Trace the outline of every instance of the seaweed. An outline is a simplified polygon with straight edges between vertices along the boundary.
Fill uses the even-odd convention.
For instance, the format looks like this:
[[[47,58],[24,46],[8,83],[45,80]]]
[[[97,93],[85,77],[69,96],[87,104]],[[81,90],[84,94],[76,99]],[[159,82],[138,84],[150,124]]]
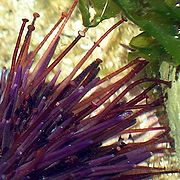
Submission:
[[[128,0],[100,0],[94,0],[90,1],[86,0],[87,1],[80,1],[80,9],[82,13],[83,22],[85,26],[91,27],[96,25],[100,22],[111,17],[115,17],[120,12],[124,14],[124,16],[133,22],[141,28],[142,33],[132,39],[129,45],[136,50],[129,53],[129,59],[131,60],[138,56],[143,57],[147,59],[151,62],[152,70],[156,69],[157,70],[162,61],[166,61],[170,63],[175,66],[180,65],[180,35],[179,31],[180,21],[180,14],[179,3],[174,0],[153,0],[149,1],[145,0],[136,0],[132,1]],[[90,7],[95,9],[95,15],[92,21],[90,21],[91,16],[89,11]]]

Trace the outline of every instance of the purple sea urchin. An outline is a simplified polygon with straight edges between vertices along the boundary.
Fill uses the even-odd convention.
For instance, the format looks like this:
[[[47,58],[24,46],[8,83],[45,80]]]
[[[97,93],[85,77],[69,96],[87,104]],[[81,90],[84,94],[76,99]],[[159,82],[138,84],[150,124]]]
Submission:
[[[157,145],[171,141],[168,138],[169,127],[155,127],[144,129],[133,129],[132,126],[136,124],[136,118],[140,115],[153,109],[163,104],[164,96],[157,99],[151,100],[148,94],[156,85],[163,84],[170,87],[170,82],[155,79],[143,78],[132,81],[135,76],[149,63],[145,60],[138,58],[131,62],[127,65],[101,79],[96,77],[100,69],[99,65],[102,61],[98,58],[88,66],[78,75],[74,77],[79,69],[103,39],[115,28],[125,21],[124,19],[120,20],[95,42],[92,47],[79,62],[70,74],[60,83],[57,82],[60,72],[54,75],[53,79],[49,82],[46,81],[47,76],[52,70],[85,34],[88,29],[79,32],[75,39],[54,61],[50,66],[49,63],[53,55],[60,38],[61,33],[70,17],[78,1],[74,0],[74,2],[68,13],[63,13],[61,17],[52,29],[34,51],[30,52],[29,47],[35,21],[40,16],[36,13],[33,14],[34,18],[32,22],[29,26],[22,46],[19,48],[24,29],[28,20],[24,18],[20,31],[12,59],[12,64],[9,74],[5,68],[2,70],[0,84],[1,99],[0,103],[0,177],[3,179],[114,179],[138,179],[145,178],[159,173],[168,172],[161,168],[153,168],[137,165],[144,161],[155,153],[161,153],[165,150],[172,152],[174,149],[168,148],[160,147]],[[109,145],[103,146],[103,142],[115,136],[119,136],[126,133],[133,133],[138,132],[142,134],[147,131],[158,131],[157,135],[146,141],[126,143],[122,141],[118,141]],[[35,56],[49,37],[58,26],[60,26],[57,33],[47,49],[34,68],[31,67]],[[125,101],[124,98],[127,93],[138,87],[141,83],[147,83],[149,86],[141,92],[136,94],[132,99]],[[128,69],[129,71],[125,76],[109,85],[105,82]],[[122,87],[125,88],[111,101],[106,101],[111,97]],[[95,115],[91,114],[96,111]]]

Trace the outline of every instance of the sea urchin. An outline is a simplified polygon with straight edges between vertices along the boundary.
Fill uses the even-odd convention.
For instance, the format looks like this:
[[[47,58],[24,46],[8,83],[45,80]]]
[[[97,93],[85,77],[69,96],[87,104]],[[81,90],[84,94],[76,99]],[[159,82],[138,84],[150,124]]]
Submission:
[[[23,20],[13,55],[11,68],[9,72],[3,67],[0,82],[0,175],[1,179],[61,179],[59,180],[71,179],[142,179],[159,173],[168,172],[161,168],[151,168],[137,164],[144,161],[155,153],[162,153],[165,149],[172,152],[172,149],[159,146],[159,144],[169,142],[168,136],[169,128],[160,126],[160,127],[141,129],[133,129],[132,126],[136,124],[136,118],[140,115],[153,109],[163,104],[164,96],[153,100],[149,100],[149,93],[156,85],[163,84],[170,87],[170,83],[162,80],[145,78],[133,79],[148,63],[145,59],[138,58],[116,71],[101,79],[96,77],[100,69],[99,65],[102,61],[97,59],[84,69],[80,74],[76,75],[77,71],[84,63],[103,39],[115,28],[125,21],[125,19],[120,20],[98,39],[73,70],[62,82],[58,83],[58,79],[60,72],[56,73],[50,82],[46,81],[47,76],[53,69],[76,44],[85,34],[88,29],[86,27],[83,31],[79,31],[78,35],[68,47],[49,65],[49,63],[54,53],[62,32],[65,26],[78,2],[79,1],[75,0],[68,13],[63,13],[62,16],[34,51],[30,52],[29,47],[32,33],[35,29],[34,25],[39,13],[34,13],[34,18],[28,29],[21,47],[20,45],[24,29],[28,20],[23,18]],[[103,142],[115,136],[119,136],[126,133],[131,133],[138,132],[140,135],[147,131],[156,131],[156,129],[159,133],[147,141],[126,143],[120,140],[109,145],[103,145]],[[43,55],[33,69],[34,58],[49,37],[59,26],[59,30]],[[126,94],[143,83],[147,84],[146,88],[137,94],[129,100],[124,99]],[[128,70],[128,74],[118,80],[118,74]],[[110,84],[108,81],[116,76],[116,81]],[[115,93],[116,95],[112,101],[108,101]],[[117,91],[123,87],[122,92]]]

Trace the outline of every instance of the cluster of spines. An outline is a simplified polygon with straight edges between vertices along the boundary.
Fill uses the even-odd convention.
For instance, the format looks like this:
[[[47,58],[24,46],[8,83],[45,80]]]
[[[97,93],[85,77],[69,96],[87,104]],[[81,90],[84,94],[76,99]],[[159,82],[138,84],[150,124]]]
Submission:
[[[22,179],[26,178],[33,179],[51,178],[56,179],[81,179],[85,178],[89,179],[128,178],[144,178],[159,173],[168,172],[160,168],[141,167],[137,164],[144,161],[155,153],[163,152],[165,147],[158,147],[159,144],[169,142],[168,137],[169,128],[165,127],[159,127],[143,129],[130,129],[136,122],[136,118],[140,115],[153,109],[163,104],[164,96],[149,102],[149,93],[156,85],[163,84],[170,86],[169,82],[156,79],[143,78],[132,81],[135,76],[147,65],[148,61],[138,58],[125,66],[101,79],[96,77],[100,69],[98,65],[102,62],[99,58],[93,62],[74,78],[78,70],[84,63],[103,39],[115,28],[125,21],[123,18],[114,25],[103,35],[95,43],[75,67],[71,73],[60,83],[57,82],[60,72],[54,75],[53,79],[49,83],[45,79],[51,71],[76,44],[86,34],[87,28],[79,32],[75,39],[55,60],[50,66],[49,64],[60,38],[61,33],[69,19],[78,1],[74,0],[74,2],[68,13],[63,13],[61,17],[52,29],[34,51],[29,52],[29,47],[32,33],[35,28],[34,26],[36,18],[40,16],[35,12],[33,22],[29,26],[22,46],[19,48],[25,26],[28,20],[24,18],[20,31],[12,59],[12,64],[9,74],[5,68],[1,72],[0,90],[1,94],[0,109],[0,177],[4,179]],[[157,135],[151,139],[144,142],[134,142],[129,144],[117,142],[107,146],[102,146],[103,142],[115,136],[125,133],[145,132],[147,131],[158,131]],[[34,62],[34,58],[49,37],[58,26],[60,26],[57,33],[47,49],[36,65],[32,72],[30,71]],[[122,100],[128,92],[137,87],[143,83],[152,84],[128,101]],[[104,87],[100,85],[108,82],[111,79],[129,68],[129,72],[122,78]],[[111,102],[105,103],[111,97],[122,87],[126,87]],[[94,115],[91,114],[100,107],[102,108]],[[172,152],[172,148],[166,149]],[[90,91],[90,95],[85,95]]]

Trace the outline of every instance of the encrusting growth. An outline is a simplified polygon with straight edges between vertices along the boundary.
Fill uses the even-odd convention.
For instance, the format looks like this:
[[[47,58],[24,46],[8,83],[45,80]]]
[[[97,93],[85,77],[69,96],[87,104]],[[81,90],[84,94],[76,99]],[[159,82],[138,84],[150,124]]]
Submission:
[[[79,1],[75,0],[68,13],[63,13],[58,21],[34,51],[30,52],[29,49],[32,33],[35,29],[35,21],[39,16],[38,12],[33,14],[34,18],[28,29],[21,47],[20,46],[24,30],[28,21],[24,18],[22,24],[14,51],[11,68],[8,73],[5,67],[2,69],[0,82],[0,175],[1,179],[59,179],[63,180],[68,179],[141,179],[162,173],[175,172],[179,170],[168,171],[161,168],[155,168],[139,165],[138,164],[144,161],[156,153],[173,152],[174,149],[158,145],[170,142],[169,135],[169,128],[164,126],[135,129],[132,126],[136,124],[136,119],[139,115],[152,110],[159,106],[163,105],[164,97],[158,97],[157,99],[151,100],[149,93],[156,86],[160,84],[170,87],[170,82],[155,79],[145,78],[132,80],[136,75],[141,72],[148,63],[145,59],[138,58],[116,71],[101,79],[97,75],[100,69],[99,64],[103,62],[98,58],[84,69],[80,74],[76,75],[77,71],[84,63],[103,39],[114,29],[125,21],[125,19],[121,19],[99,38],[74,68],[72,72],[59,84],[57,80],[60,75],[60,71],[55,75],[50,82],[46,81],[47,76],[69,51],[71,51],[78,41],[86,35],[87,27],[83,31],[79,31],[78,35],[66,49],[49,65],[61,36],[63,30],[78,2]],[[103,145],[103,142],[114,137],[129,133],[142,133],[150,131],[157,131],[156,135],[147,141],[139,142],[134,141],[130,143],[118,141],[109,145]],[[33,69],[34,58],[49,37],[59,26],[57,33],[42,56]],[[125,101],[124,98],[130,91],[144,83],[148,84],[145,89],[130,99]],[[128,74],[118,80],[118,74],[128,70]],[[123,89],[112,101],[108,101],[118,90]],[[116,76],[116,81],[110,84],[107,82]]]

